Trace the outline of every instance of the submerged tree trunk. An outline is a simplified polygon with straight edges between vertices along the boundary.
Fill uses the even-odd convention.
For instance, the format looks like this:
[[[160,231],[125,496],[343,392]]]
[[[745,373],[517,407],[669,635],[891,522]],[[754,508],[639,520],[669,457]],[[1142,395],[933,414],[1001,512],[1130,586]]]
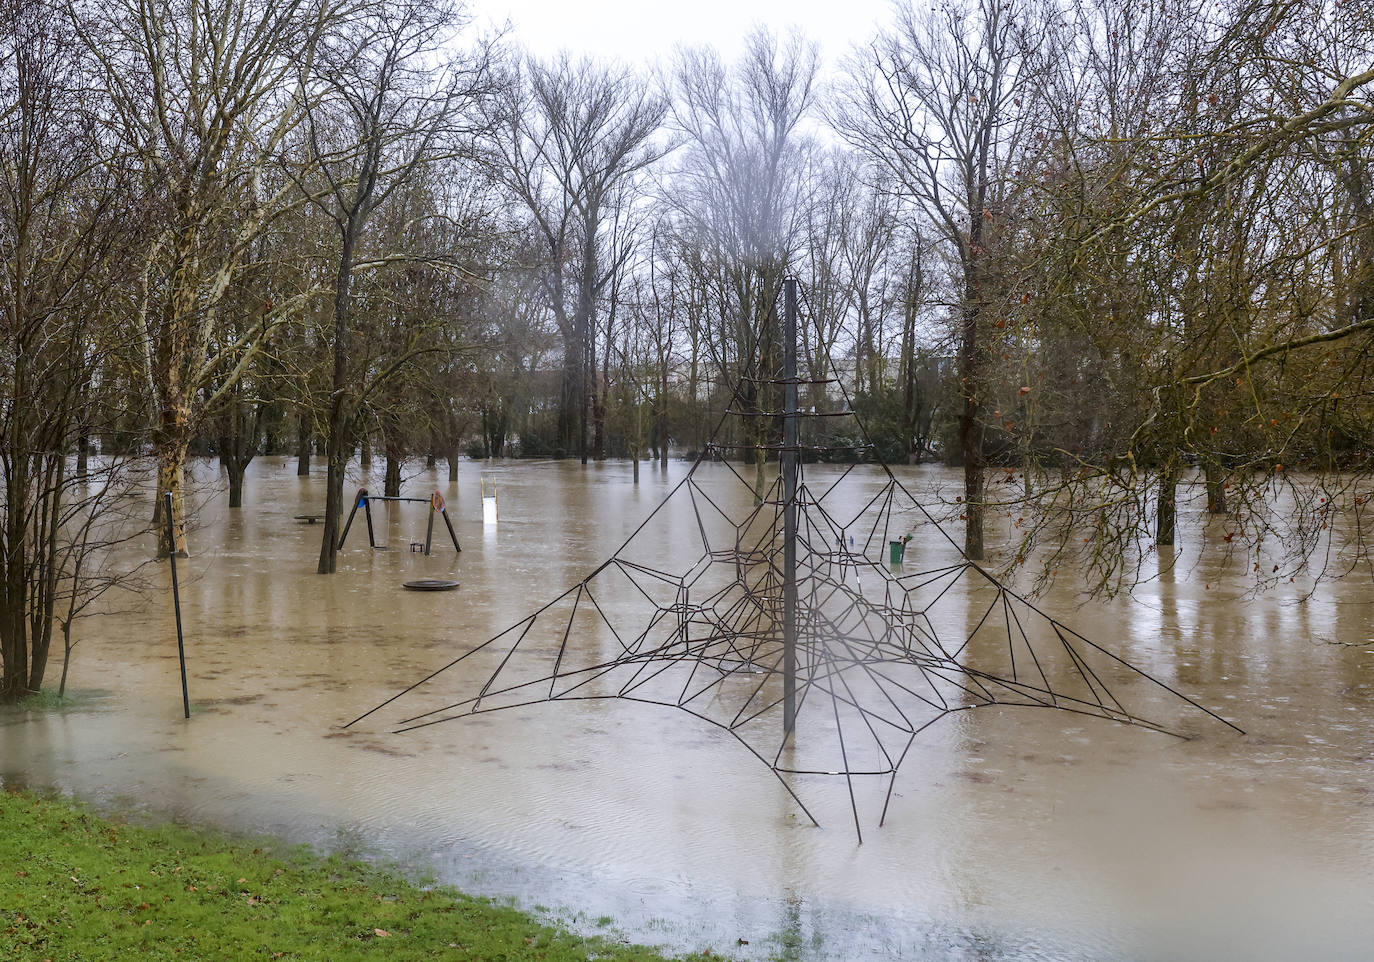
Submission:
[[[457,483],[459,479],[458,469],[461,440],[457,419],[450,409],[446,414],[445,424],[446,428],[448,475],[449,483]]]
[[[232,459],[224,462],[229,484],[229,500],[228,507],[233,509],[242,508],[243,482],[246,469],[246,464],[237,459]]]
[[[388,442],[385,447],[384,495],[388,497],[399,497],[401,484],[401,464],[404,459],[402,454],[395,446]]]
[[[262,412],[261,405],[256,406],[251,418],[245,418],[237,388],[229,402],[226,429],[219,439],[220,459],[225,468],[229,483],[229,508],[236,509],[242,507],[243,482],[247,467],[257,454],[257,444]]]
[[[1161,467],[1156,514],[1156,544],[1171,546],[1175,544],[1176,528],[1176,488],[1179,480],[1177,467],[1171,463],[1167,463]]]
[[[327,443],[327,493],[320,555],[317,570],[319,574],[334,574],[337,567],[337,546],[343,502],[342,494],[347,457],[352,447],[351,429],[352,409],[348,393],[348,362],[349,356],[348,331],[352,266],[356,235],[351,219],[343,231],[334,298],[333,365]]]
[[[657,408],[657,432],[659,449],[658,454],[660,469],[666,472],[669,458],[668,446],[669,442],[668,427],[668,391],[666,364],[662,370],[659,386],[659,394]]]
[[[327,491],[321,550],[317,571],[321,574],[335,574],[337,563],[337,543],[343,499],[342,494],[347,451],[345,436],[348,418],[343,410],[331,412],[329,447],[327,457]],[[335,404],[342,408],[342,400]]]
[[[311,456],[311,423],[303,409],[300,414],[297,444],[297,476],[308,476],[310,472]]]
[[[600,372],[597,371],[596,349],[595,338],[592,339],[589,369],[591,382],[590,399],[593,421],[592,436],[592,455],[594,459],[600,461],[605,459],[605,412],[607,400],[605,396],[610,381],[609,376],[611,355],[610,326],[614,321],[614,307],[612,307],[608,324],[607,339],[607,348],[603,355]]]
[[[913,465],[918,462],[917,423],[918,411],[915,345],[915,330],[916,312],[910,298],[906,298],[903,305],[903,325],[901,338],[899,375],[902,383],[902,408],[903,440],[907,465]]]
[[[579,404],[577,428],[577,450],[580,463],[586,465],[588,461],[589,449],[589,423],[591,399],[589,395],[589,374],[586,361],[590,354],[584,354],[584,362],[579,373]],[[589,352],[590,348],[584,344],[584,351]]]

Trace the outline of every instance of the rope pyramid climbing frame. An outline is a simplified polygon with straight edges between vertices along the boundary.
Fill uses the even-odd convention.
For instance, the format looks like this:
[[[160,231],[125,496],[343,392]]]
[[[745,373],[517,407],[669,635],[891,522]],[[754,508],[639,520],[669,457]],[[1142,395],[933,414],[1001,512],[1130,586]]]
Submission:
[[[549,702],[612,698],[676,708],[728,732],[770,769],[812,822],[819,824],[796,790],[801,776],[827,776],[845,781],[856,832],[862,838],[858,785],[877,782],[885,821],[899,769],[921,731],[953,713],[994,705],[1053,708],[1183,737],[1176,718],[1194,712],[1239,731],[1238,727],[1055,619],[962,555],[958,546],[884,464],[870,498],[844,498],[846,488],[874,486],[851,465],[837,478],[813,484],[806,479],[801,453],[826,448],[802,444],[800,427],[815,416],[798,409],[797,388],[808,383],[795,373],[796,281],[784,281],[783,365],[779,376],[758,379],[782,395],[782,411],[760,412],[760,392],[736,392],[705,450],[676,487],[610,558],[554,600],[349,723],[355,725],[387,705],[431,699],[395,725],[402,732],[487,712]],[[933,525],[948,543],[939,562],[910,571],[890,558],[890,544],[918,525]],[[779,474],[761,496],[730,461],[712,462],[709,455],[744,448],[778,454]],[[781,440],[716,444],[726,418],[781,420]],[[475,691],[444,694],[445,673],[462,662],[466,678],[485,678]],[[685,500],[691,505],[689,527],[665,507]],[[869,448],[872,443],[845,396],[845,413]]]

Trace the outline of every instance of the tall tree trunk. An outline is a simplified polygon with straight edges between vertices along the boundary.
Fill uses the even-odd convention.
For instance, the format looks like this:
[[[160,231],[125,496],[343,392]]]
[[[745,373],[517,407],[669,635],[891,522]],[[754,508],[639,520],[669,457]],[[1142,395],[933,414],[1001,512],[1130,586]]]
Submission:
[[[1175,545],[1176,529],[1176,490],[1179,478],[1177,466],[1170,460],[1161,465],[1156,515],[1156,544],[1170,546]]]
[[[246,466],[239,458],[232,458],[224,461],[229,484],[229,498],[228,507],[232,509],[242,508],[243,485]]]
[[[384,495],[388,497],[399,497],[401,484],[401,465],[404,458],[398,447],[388,440],[385,447]]]
[[[327,483],[325,512],[320,559],[317,571],[321,574],[334,574],[337,566],[337,540],[339,531],[343,484],[348,450],[344,436],[347,426],[347,416],[344,411],[331,411],[329,426],[330,437],[327,458]],[[342,409],[342,402],[335,402]]]
[[[175,406],[163,411],[162,424],[155,441],[157,453],[157,497],[153,517],[158,539],[158,558],[167,558],[174,549],[179,557],[189,556],[185,534],[184,478],[189,446],[189,424],[186,408]],[[169,541],[166,519],[163,514],[166,496],[170,492],[173,498],[174,546]]]
[[[297,476],[306,476],[310,475],[311,451],[311,421],[306,412],[302,409],[299,415],[299,420],[297,446]]]
[[[589,409],[591,401],[589,383],[592,368],[590,363],[591,351],[589,326],[584,320],[581,335],[583,356],[578,375],[578,425],[577,450],[580,462],[584,465],[588,462],[589,446]]]
[[[963,313],[959,361],[961,379],[960,388],[963,405],[958,424],[958,431],[964,474],[963,514],[966,523],[964,553],[969,560],[983,561],[985,551],[984,526],[986,471],[984,445],[985,426],[981,414],[981,404],[977,387],[980,374],[981,353],[977,342],[979,310],[976,301],[966,306]]]
[[[660,469],[666,471],[669,457],[668,446],[669,442],[667,409],[668,401],[668,391],[666,365],[659,384],[659,394],[656,414],[657,418],[657,434],[659,447],[658,454]]]
[[[188,555],[185,533],[183,478],[192,436],[192,416],[193,390],[186,382],[185,364],[196,359],[195,329],[203,310],[196,281],[199,267],[198,229],[187,232],[177,243],[175,252],[179,266],[171,282],[171,290],[158,325],[160,331],[153,348],[154,359],[152,369],[158,408],[158,422],[152,436],[158,464],[154,521],[157,528],[158,548],[157,557],[166,558],[174,551],[179,557]],[[170,542],[166,521],[162,514],[167,493],[172,494],[174,531]],[[199,220],[199,211],[192,211],[191,224]]]
[[[580,332],[582,355],[579,382],[580,393],[579,456],[582,464],[587,464],[589,452],[589,430],[597,427],[597,403],[596,302],[596,283],[599,270],[599,253],[597,242],[600,214],[592,209],[583,220],[584,237],[582,245],[581,271],[578,281],[577,321]]]
[[[0,518],[5,528],[5,543],[9,554],[0,558],[0,569],[3,573],[3,596],[0,605],[0,661],[3,665],[3,675],[0,679],[0,703],[13,703],[26,693],[28,676],[28,535],[25,510],[4,511]],[[6,474],[6,504],[13,506],[28,505],[30,495],[30,457],[20,457],[15,460],[14,469]],[[20,353],[16,359],[16,383],[22,384],[26,357]],[[20,406],[24,392],[22,388],[16,392],[16,407]]]
[[[608,328],[607,343],[608,347],[602,359],[602,367],[598,378],[596,371],[596,349],[594,337],[591,349],[592,353],[590,369],[592,373],[591,401],[593,418],[592,458],[599,461],[605,459],[605,415],[606,401],[605,394],[608,389],[611,351],[610,346],[610,333]]]
[[[319,574],[334,574],[337,568],[337,545],[343,502],[342,494],[347,457],[351,449],[351,404],[348,394],[348,375],[347,366],[349,355],[348,334],[351,277],[355,235],[354,225],[352,221],[342,230],[342,241],[334,302],[334,333],[330,412],[327,442],[327,491],[320,557],[317,570]]]
[[[59,454],[53,460],[50,473],[45,473],[43,484],[53,491],[50,516],[51,520],[39,534],[45,543],[36,548],[46,556],[47,576],[38,587],[36,616],[30,619],[28,691],[36,692],[41,690],[50,651],[57,586],[57,537],[59,526],[56,519],[62,516],[62,488],[65,471],[65,458]]]
[[[241,405],[236,391],[229,403],[227,429],[220,439],[220,460],[225,469],[229,484],[229,509],[237,509],[242,507],[243,482],[247,467],[256,453],[255,449],[261,411],[260,406],[255,412],[250,425],[246,426]]]
[[[446,414],[446,437],[448,444],[447,462],[448,466],[448,479],[450,483],[456,484],[459,479],[459,460],[461,449],[461,439],[457,419],[450,409]]]
[[[902,385],[902,407],[903,441],[907,464],[914,464],[918,462],[917,427],[916,360],[914,327],[915,323],[915,305],[908,297],[903,304],[903,326],[901,339],[899,372]]]

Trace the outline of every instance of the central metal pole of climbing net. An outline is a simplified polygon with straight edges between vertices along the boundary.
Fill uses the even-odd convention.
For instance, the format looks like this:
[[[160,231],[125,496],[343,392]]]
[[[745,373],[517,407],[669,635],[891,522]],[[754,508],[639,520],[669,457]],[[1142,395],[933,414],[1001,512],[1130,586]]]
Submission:
[[[784,728],[785,736],[793,732],[796,718],[797,624],[797,499],[799,462],[797,355],[797,280],[787,278],[784,282],[783,373],[784,394],[783,403],[783,437],[781,451],[781,467],[783,486],[783,644]]]

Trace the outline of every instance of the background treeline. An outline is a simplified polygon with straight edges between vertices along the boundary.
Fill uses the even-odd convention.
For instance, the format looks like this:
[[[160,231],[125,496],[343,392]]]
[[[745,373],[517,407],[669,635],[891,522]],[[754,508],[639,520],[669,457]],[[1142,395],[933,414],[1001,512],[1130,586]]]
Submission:
[[[964,486],[948,497],[971,558],[984,558],[986,525],[1004,517],[1014,537],[1001,562],[1034,555],[1046,576],[1071,562],[1101,588],[1132,583],[1151,554],[1175,541],[1179,501],[1196,491],[1261,580],[1285,578],[1317,556],[1326,570],[1367,564],[1364,517],[1371,448],[1370,348],[1374,343],[1373,1],[971,0],[905,7],[831,72],[806,37],[755,32],[733,64],[709,50],[684,50],[652,72],[567,56],[541,61],[471,27],[471,9],[440,0],[0,0],[0,468],[5,480],[0,585],[5,698],[40,685],[51,639],[101,588],[98,559],[131,528],[116,512],[147,462],[175,503],[173,535],[157,517],[162,553],[186,550],[181,491],[188,456],[217,454],[238,507],[247,463],[264,452],[326,459],[329,491],[318,570],[332,572],[347,461],[385,457],[388,489],[399,485],[405,458],[510,457],[692,457],[730,401],[766,413],[782,277],[803,280],[803,370],[805,407],[858,411],[885,460],[959,465]],[[762,417],[731,419],[724,442],[754,443],[777,426]],[[872,456],[837,427],[824,442]]]

